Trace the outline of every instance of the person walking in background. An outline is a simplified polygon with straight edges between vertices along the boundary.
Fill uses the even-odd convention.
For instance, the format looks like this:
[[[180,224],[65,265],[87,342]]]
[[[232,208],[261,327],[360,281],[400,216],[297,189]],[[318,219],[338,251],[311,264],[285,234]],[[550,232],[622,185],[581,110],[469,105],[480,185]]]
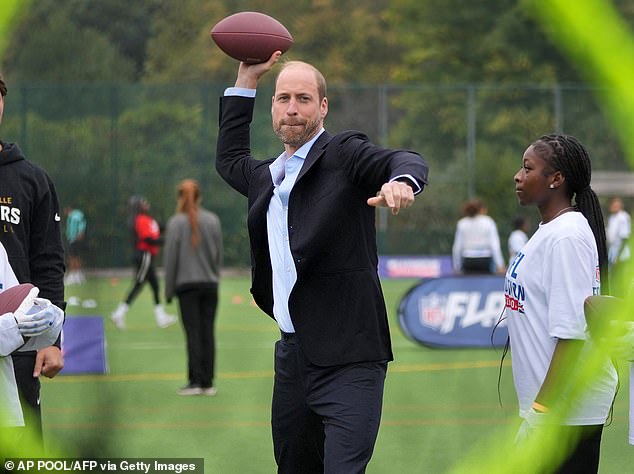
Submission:
[[[606,230],[606,234],[608,249],[608,259],[610,268],[612,295],[624,297],[628,292],[633,283],[630,277],[625,270],[625,266],[629,262],[631,255],[630,251],[629,240],[631,233],[631,219],[629,213],[625,211],[622,199],[618,197],[613,197],[609,203],[609,214]]]
[[[150,283],[154,304],[154,314],[157,325],[162,329],[175,323],[176,319],[173,315],[167,314],[160,300],[160,289],[155,267],[155,259],[162,243],[159,224],[149,213],[150,204],[143,196],[131,196],[129,203],[130,217],[128,223],[132,238],[134,247],[135,272],[133,285],[123,302],[121,302],[111,316],[112,321],[118,329],[124,329],[126,315],[130,306],[139,294],[146,282]]]
[[[529,219],[525,216],[517,216],[513,221],[513,229],[509,236],[508,241],[509,261],[509,265],[512,263],[516,255],[526,243],[528,241]]]
[[[198,182],[187,178],[179,183],[176,213],[168,220],[163,254],[165,273],[165,292],[166,300],[169,304],[175,295],[178,299],[181,317],[187,344],[188,374],[188,384],[177,392],[181,395],[216,395],[216,389],[213,383],[215,370],[215,337],[214,328],[218,297],[218,289],[223,252],[221,226],[220,221],[217,215],[201,207],[201,196]]]
[[[487,273],[503,273],[505,269],[497,227],[493,219],[487,215],[487,208],[480,199],[475,198],[466,202],[463,207],[463,217],[458,221],[456,229],[452,251],[453,268],[456,273],[470,274]]]
[[[84,214],[81,210],[68,206],[64,211],[66,218],[66,230],[65,234],[67,242],[68,258],[68,272],[65,279],[65,285],[80,284],[86,280],[82,270],[81,252],[85,241],[86,223],[86,219]]]
[[[609,207],[610,214],[608,220],[606,234],[608,249],[609,266],[613,267],[624,261],[629,260],[630,256],[629,240],[631,233],[631,219],[629,213],[624,210],[622,198],[615,197],[610,200]]]
[[[0,195],[6,208],[0,216],[0,241],[5,247],[10,263],[19,283],[31,283],[39,288],[40,296],[50,301],[61,310],[65,310],[64,291],[65,260],[61,230],[61,220],[59,203],[55,187],[51,179],[43,169],[26,159],[18,144],[0,141]],[[35,350],[15,352],[12,357],[15,374],[23,408],[26,415],[26,426],[33,434],[42,437],[41,392],[40,374],[52,379],[65,367],[59,339],[52,345]],[[8,91],[6,83],[0,74],[0,125],[2,121],[5,97]]]
[[[574,472],[595,473],[598,469],[602,430],[613,401],[617,384],[617,372],[607,358],[598,379],[584,388],[582,398],[568,401],[564,393],[579,383],[576,370],[583,370],[586,345],[589,339],[583,303],[588,296],[609,291],[607,249],[604,223],[598,199],[591,187],[591,162],[586,150],[575,137],[564,135],[544,135],[526,149],[520,170],[514,176],[517,197],[521,206],[536,206],[541,216],[539,227],[519,253],[506,273],[505,290],[506,309],[504,315],[508,323],[514,382],[519,404],[519,413],[523,421],[517,436],[518,444],[531,435],[537,426],[548,422],[549,412],[554,406],[565,409],[562,436],[562,449],[569,449],[559,469],[553,466],[553,472],[565,473]],[[578,441],[575,446],[566,445],[565,433]]]
[[[220,103],[220,122],[215,166],[221,177],[248,199],[248,226],[252,256],[252,294],[257,305],[280,325],[281,337],[275,347],[275,371],[271,417],[274,453],[279,473],[364,472],[373,452],[381,416],[384,383],[388,361],[393,360],[386,307],[377,271],[375,212],[377,206],[389,207],[394,215],[413,204],[415,196],[427,182],[428,167],[419,154],[377,147],[361,132],[345,132],[332,136],[322,127],[329,108],[324,77],[314,66],[298,61],[285,62],[276,79],[271,111],[274,130],[285,148],[277,158],[260,161],[252,157],[249,145],[249,130],[258,82],[273,66],[282,54],[277,50],[266,63],[250,65],[240,62],[235,87],[227,89]]]

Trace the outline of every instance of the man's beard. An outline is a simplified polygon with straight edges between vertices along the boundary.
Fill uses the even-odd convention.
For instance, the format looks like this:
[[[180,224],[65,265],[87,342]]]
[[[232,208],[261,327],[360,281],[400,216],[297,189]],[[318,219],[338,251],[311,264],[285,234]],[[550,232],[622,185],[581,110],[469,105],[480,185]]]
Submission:
[[[277,123],[273,129],[283,144],[288,145],[298,148],[300,147],[310,140],[319,129],[320,125],[319,120],[309,120],[305,121],[300,121],[284,120]],[[290,125],[303,125],[303,128],[296,130],[295,127],[291,128],[286,128],[285,125]]]

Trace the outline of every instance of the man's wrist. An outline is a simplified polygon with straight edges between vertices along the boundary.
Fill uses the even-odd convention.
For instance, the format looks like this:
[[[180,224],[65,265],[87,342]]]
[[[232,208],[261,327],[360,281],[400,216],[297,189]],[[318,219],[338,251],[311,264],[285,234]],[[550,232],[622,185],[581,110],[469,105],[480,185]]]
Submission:
[[[400,175],[394,177],[390,179],[390,182],[398,181],[399,182],[403,182],[409,185],[412,189],[415,195],[421,192],[422,189],[416,179],[409,175]]]
[[[416,188],[410,179],[401,177],[402,178],[398,178],[394,181],[405,183],[403,184],[406,184],[412,188],[412,190],[416,190]]]

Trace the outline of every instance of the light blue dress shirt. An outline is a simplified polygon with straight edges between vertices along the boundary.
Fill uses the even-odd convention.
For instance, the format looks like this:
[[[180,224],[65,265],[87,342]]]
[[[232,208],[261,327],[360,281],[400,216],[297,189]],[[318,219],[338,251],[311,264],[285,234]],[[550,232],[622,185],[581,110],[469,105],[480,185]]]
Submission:
[[[269,166],[274,187],[274,191],[267,212],[267,230],[272,269],[273,287],[273,313],[281,331],[294,334],[295,330],[290,315],[288,303],[290,294],[297,280],[297,273],[291,252],[288,228],[288,203],[293,187],[308,154],[312,146],[324,130],[323,127],[316,136],[297,150],[290,158],[284,152]]]

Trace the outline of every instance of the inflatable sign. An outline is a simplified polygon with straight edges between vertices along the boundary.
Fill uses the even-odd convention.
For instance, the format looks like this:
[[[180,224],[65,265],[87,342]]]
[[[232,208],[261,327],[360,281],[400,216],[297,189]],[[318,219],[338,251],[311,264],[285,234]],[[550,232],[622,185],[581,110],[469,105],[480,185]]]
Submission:
[[[495,275],[479,275],[475,276],[453,276],[424,280],[409,290],[402,298],[398,310],[399,324],[406,335],[413,340],[432,347],[481,347],[504,346],[508,336],[508,331],[504,321],[498,324],[505,305],[504,288],[504,277]]]

